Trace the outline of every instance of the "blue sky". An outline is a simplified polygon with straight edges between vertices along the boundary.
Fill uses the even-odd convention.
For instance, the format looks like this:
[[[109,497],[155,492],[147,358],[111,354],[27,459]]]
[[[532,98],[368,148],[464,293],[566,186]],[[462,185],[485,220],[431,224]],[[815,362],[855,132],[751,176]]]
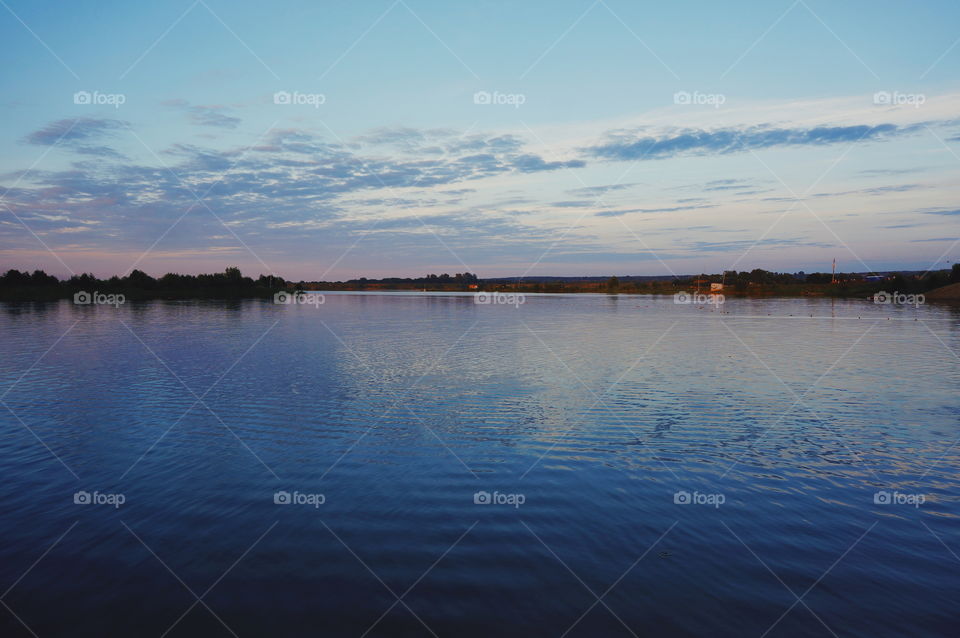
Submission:
[[[469,271],[485,276],[686,273],[727,269],[826,270],[835,256],[843,270],[946,267],[960,258],[960,85],[960,7],[956,3],[826,2],[655,3],[604,2],[278,2],[55,3],[4,1],[0,13],[4,60],[0,133],[0,268],[43,268],[52,273],[201,272],[238,264],[247,274],[270,273],[309,280]]]

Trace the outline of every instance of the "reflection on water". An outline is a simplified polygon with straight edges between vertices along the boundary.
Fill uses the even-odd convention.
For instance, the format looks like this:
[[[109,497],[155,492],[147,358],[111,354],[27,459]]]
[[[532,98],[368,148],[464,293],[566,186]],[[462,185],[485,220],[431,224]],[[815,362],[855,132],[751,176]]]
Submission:
[[[948,307],[903,308],[849,300],[728,300],[722,307],[675,305],[670,297],[527,295],[522,305],[475,304],[471,296],[435,294],[331,294],[318,306],[275,305],[262,301],[129,303],[120,307],[1,303],[3,409],[0,572],[6,590],[2,635],[31,635],[14,614],[39,635],[167,635],[363,635],[453,635],[730,635],[839,635],[952,635],[960,534],[957,468],[960,460],[959,313]]]

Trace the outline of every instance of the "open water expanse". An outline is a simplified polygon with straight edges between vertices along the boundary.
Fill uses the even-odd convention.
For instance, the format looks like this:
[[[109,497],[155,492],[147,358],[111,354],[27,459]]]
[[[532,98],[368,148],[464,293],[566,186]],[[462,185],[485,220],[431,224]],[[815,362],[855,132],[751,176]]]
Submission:
[[[0,415],[0,635],[7,636],[607,636],[957,636],[960,610],[960,312],[957,308],[811,299],[728,299],[723,306],[676,304],[671,296],[530,295],[478,305],[472,295],[327,293],[321,303],[278,305],[271,301],[126,303],[122,305],[1,304]]]

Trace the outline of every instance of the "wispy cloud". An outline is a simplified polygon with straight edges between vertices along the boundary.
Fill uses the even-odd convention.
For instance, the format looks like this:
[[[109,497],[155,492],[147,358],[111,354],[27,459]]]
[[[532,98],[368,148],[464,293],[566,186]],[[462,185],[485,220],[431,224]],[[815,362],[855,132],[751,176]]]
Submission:
[[[43,128],[26,135],[26,141],[32,144],[45,145],[51,145],[57,143],[68,145],[73,145],[109,135],[125,125],[122,121],[110,119],[86,118],[74,118],[55,121]]]
[[[628,209],[600,211],[594,214],[601,217],[614,217],[634,213],[647,214],[656,213],[677,212],[712,208],[716,208],[718,204],[701,204],[697,205],[683,205],[654,208],[632,208]]]
[[[815,198],[834,197],[853,195],[879,196],[896,193],[913,191],[933,187],[926,185],[910,183],[906,184],[892,185],[834,192],[819,192],[809,196]]]
[[[119,130],[125,127],[126,123],[119,120],[95,118],[74,118],[55,121],[42,128],[27,135],[25,139],[27,143],[45,146],[51,146],[56,144],[80,154],[119,160],[125,159],[124,155],[110,146],[102,143],[103,140],[111,137]]]
[[[834,126],[820,126],[809,128],[783,128],[765,125],[736,128],[722,128],[713,130],[697,129],[681,129],[659,135],[644,135],[637,131],[616,131],[608,133],[604,142],[583,149],[588,156],[609,160],[663,159],[675,156],[725,154],[785,146],[819,146],[831,144],[881,140],[912,133],[921,128],[920,124],[901,126],[893,124]]]
[[[759,248],[766,247],[794,247],[829,248],[833,244],[813,241],[801,238],[766,238],[759,241],[749,240],[717,241],[695,241],[687,243],[688,247],[698,252],[717,252],[721,253],[730,252],[740,252],[755,247]]]
[[[550,204],[555,207],[564,208],[576,208],[589,207],[594,205],[596,203],[594,201],[586,200],[571,200],[567,201],[552,202],[554,203]]]
[[[188,143],[173,143],[159,153],[167,166],[124,161],[102,141],[126,125],[120,121],[83,118],[54,122],[26,137],[30,143],[50,145],[58,141],[69,153],[100,156],[110,165],[76,162],[67,170],[33,170],[27,182],[7,192],[6,203],[28,222],[35,222],[39,231],[66,232],[85,227],[76,220],[86,220],[97,227],[100,241],[107,245],[155,240],[187,211],[197,208],[195,194],[204,194],[204,200],[231,229],[280,234],[286,229],[325,229],[345,235],[366,228],[423,233],[424,223],[454,225],[456,235],[470,233],[476,243],[486,236],[520,231],[533,241],[542,230],[514,224],[503,207],[533,200],[520,197],[507,198],[464,216],[461,200],[477,190],[463,184],[498,176],[536,173],[583,166],[583,160],[547,160],[528,149],[522,138],[499,134],[462,136],[435,128],[420,134],[412,129],[382,130],[343,143],[303,129],[276,129],[251,150],[209,148]],[[458,213],[437,213],[427,218],[406,212],[397,218],[369,220],[369,208],[396,212],[460,207]],[[192,222],[188,218],[166,237],[184,247],[206,242],[211,234],[179,234]],[[427,140],[442,150],[428,156],[404,150],[405,140]],[[199,113],[195,107],[179,103],[172,106]]]
[[[636,183],[619,183],[615,184],[576,188],[566,192],[581,196],[598,197],[609,192],[625,190],[629,189],[637,185]]]
[[[222,105],[191,105],[188,101],[180,99],[163,101],[162,105],[169,107],[179,109],[187,113],[191,122],[198,125],[230,129],[236,129],[243,121],[239,118],[228,114],[229,108]]]
[[[704,191],[714,191],[735,190],[739,190],[751,185],[752,184],[748,180],[736,179],[722,179],[718,180],[713,180],[706,183],[703,188]]]

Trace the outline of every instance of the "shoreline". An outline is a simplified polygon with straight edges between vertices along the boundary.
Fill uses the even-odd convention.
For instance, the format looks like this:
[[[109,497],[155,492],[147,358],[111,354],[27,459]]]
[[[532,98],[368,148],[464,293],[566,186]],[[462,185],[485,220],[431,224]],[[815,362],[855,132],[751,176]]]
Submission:
[[[357,279],[344,281],[291,281],[275,275],[261,275],[256,279],[243,275],[238,267],[228,267],[220,273],[189,275],[171,273],[155,278],[137,269],[124,276],[101,279],[89,274],[75,275],[64,281],[37,269],[31,273],[11,269],[0,277],[0,301],[48,301],[73,298],[77,304],[100,303],[90,297],[109,296],[132,300],[163,299],[233,299],[268,298],[300,291],[308,292],[459,293],[657,295],[684,295],[692,301],[716,302],[712,295],[734,298],[861,298],[930,295],[939,300],[960,300],[960,264],[955,264],[951,270],[930,271],[919,275],[910,272],[864,276],[854,273],[778,273],[759,269],[669,279],[640,279],[636,277],[513,281],[501,279],[483,279],[472,273],[430,275],[420,278]]]
[[[487,290],[332,288],[302,288],[297,292],[339,295],[343,294],[412,295],[431,293],[442,293],[447,296],[471,296],[479,294],[527,295],[544,296],[579,295],[592,295],[608,297],[667,297],[682,294],[692,297],[689,305],[712,305],[712,295],[720,295],[725,299],[834,299],[872,301],[874,294],[884,289],[871,292],[863,289],[825,292],[760,290],[749,292],[727,290],[713,293],[692,291],[683,289],[652,291],[626,291],[570,290],[546,291],[497,287]],[[279,290],[232,294],[198,294],[194,291],[155,291],[107,289],[92,292],[105,295],[121,296],[124,302],[139,301],[223,301],[263,299],[270,300],[278,293],[291,291]],[[78,293],[58,291],[52,294],[0,294],[0,302],[11,303],[36,303],[70,301]],[[954,288],[955,284],[923,293],[913,293],[923,298],[923,303],[936,303],[955,304],[960,303],[960,297],[940,292]],[[98,305],[93,304],[75,301],[76,305]]]

